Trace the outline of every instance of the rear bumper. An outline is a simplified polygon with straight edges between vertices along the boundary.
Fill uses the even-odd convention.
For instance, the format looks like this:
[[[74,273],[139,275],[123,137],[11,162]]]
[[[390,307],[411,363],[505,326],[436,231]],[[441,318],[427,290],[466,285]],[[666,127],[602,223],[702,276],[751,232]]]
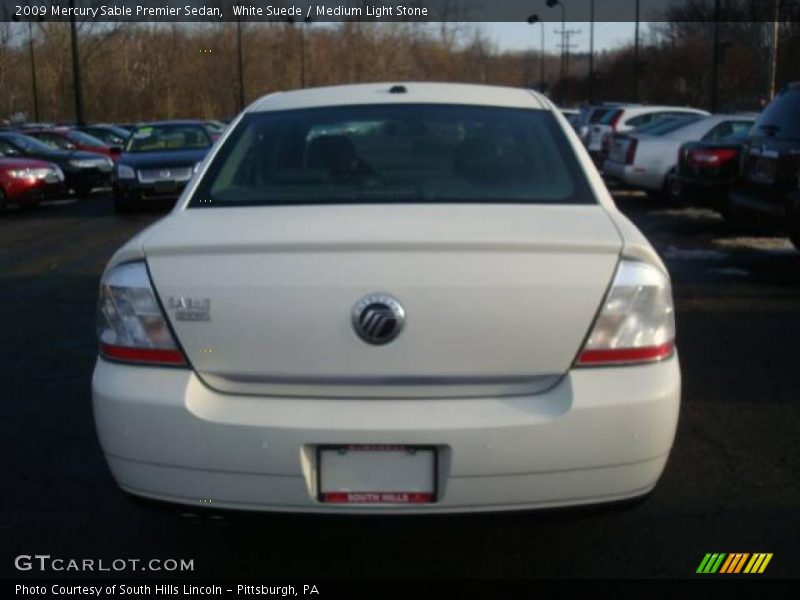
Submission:
[[[70,171],[65,171],[66,183],[67,187],[72,188],[88,188],[105,187],[109,185],[111,180],[111,173],[102,171],[98,169],[77,169]]]
[[[123,490],[149,498],[206,508],[339,513],[409,513],[491,511],[591,504],[641,496],[652,489],[662,472],[675,436],[680,398],[680,375],[677,355],[663,362],[646,366],[573,370],[548,392],[528,397],[419,400],[352,400],[286,398],[224,395],[207,388],[190,370],[134,367],[98,360],[92,383],[94,411],[100,441],[113,475]],[[320,444],[388,444],[435,445],[439,450],[439,498],[435,504],[408,506],[354,506],[328,505],[317,501],[315,449]]]
[[[687,197],[696,202],[707,205],[712,205],[726,198],[728,189],[733,181],[709,181],[678,174],[674,174],[670,176],[680,183],[683,196]]]
[[[629,165],[610,160],[605,160],[602,169],[604,176],[611,180],[619,183],[630,188],[652,190],[658,191],[662,188],[663,182],[660,177],[634,165]]]

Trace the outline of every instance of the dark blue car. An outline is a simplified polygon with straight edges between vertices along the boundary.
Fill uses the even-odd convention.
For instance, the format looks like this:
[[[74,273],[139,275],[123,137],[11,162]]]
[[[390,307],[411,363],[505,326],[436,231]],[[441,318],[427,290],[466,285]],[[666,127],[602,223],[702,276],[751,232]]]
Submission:
[[[162,200],[176,200],[191,177],[197,164],[202,160],[213,143],[202,121],[166,121],[143,124],[133,130],[116,165],[113,178],[114,200],[117,212],[131,212],[146,203]]]

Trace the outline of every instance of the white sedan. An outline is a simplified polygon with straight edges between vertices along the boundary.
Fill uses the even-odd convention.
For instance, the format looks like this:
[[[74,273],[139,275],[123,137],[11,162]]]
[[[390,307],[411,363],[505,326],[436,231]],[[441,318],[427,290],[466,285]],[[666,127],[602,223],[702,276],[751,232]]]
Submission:
[[[628,134],[616,134],[611,138],[609,155],[603,165],[603,172],[609,178],[630,187],[645,190],[656,196],[662,196],[666,193],[670,175],[674,172],[678,161],[678,152],[684,143],[692,141],[717,141],[737,132],[749,130],[753,126],[756,116],[748,114],[734,114],[672,120],[656,124],[640,132],[635,131]]]
[[[547,98],[528,90],[452,84],[409,83],[352,85],[272,94],[256,102],[231,125],[190,182],[172,213],[127,243],[113,256],[101,281],[98,328],[100,353],[92,382],[94,414],[102,448],[118,485],[134,496],[198,507],[253,510],[356,513],[463,512],[591,504],[640,497],[652,490],[664,469],[675,435],[680,399],[680,377],[669,276],[651,245],[616,207],[575,133]]]

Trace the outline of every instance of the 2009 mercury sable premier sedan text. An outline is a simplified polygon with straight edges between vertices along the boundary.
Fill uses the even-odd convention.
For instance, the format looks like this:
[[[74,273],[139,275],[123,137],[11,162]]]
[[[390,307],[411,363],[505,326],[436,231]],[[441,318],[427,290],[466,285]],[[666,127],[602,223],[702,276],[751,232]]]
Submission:
[[[173,212],[118,250],[100,283],[99,355],[93,380],[93,404],[100,441],[115,479],[130,494],[181,504],[239,509],[320,512],[446,512],[517,509],[585,504],[638,497],[650,492],[663,471],[675,434],[681,388],[668,272],[646,240],[616,208],[578,138],[548,99],[526,90],[463,85],[410,83],[343,86],[274,94],[257,101],[235,121],[191,180]]]

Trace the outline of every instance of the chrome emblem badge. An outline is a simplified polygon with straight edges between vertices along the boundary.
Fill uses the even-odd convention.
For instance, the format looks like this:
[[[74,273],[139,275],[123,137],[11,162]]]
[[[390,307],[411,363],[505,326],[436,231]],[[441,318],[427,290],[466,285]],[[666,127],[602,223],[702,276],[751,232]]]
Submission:
[[[159,177],[162,179],[169,179],[171,176],[171,171],[169,170],[164,169],[159,171]]]
[[[395,339],[402,330],[405,320],[405,311],[401,304],[394,298],[386,294],[371,294],[358,301],[352,310],[352,321],[355,331],[362,340],[372,345],[383,345]]]

